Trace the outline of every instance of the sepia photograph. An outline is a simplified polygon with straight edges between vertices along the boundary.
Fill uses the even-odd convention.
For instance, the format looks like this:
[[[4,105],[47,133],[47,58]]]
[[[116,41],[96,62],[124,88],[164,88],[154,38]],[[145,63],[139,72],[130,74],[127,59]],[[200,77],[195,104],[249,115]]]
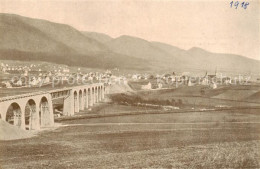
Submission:
[[[253,169],[260,168],[260,0],[255,0],[0,0],[0,169],[160,169]]]

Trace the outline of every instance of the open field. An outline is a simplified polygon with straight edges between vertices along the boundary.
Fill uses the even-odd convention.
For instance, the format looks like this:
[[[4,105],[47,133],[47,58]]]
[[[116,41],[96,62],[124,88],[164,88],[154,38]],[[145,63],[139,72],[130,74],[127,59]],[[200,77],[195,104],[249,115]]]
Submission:
[[[206,112],[155,114],[151,114],[120,116],[83,119],[79,119],[63,122],[64,126],[52,131],[43,131],[36,137],[20,140],[0,142],[0,164],[1,168],[86,168],[140,168],[144,167],[165,168],[174,168],[178,167],[185,168],[259,168],[260,126],[260,115],[259,110],[247,110],[232,112]]]
[[[42,131],[35,137],[24,139],[8,141],[0,141],[0,168],[13,168],[17,169],[28,168],[128,168],[245,168],[260,168],[260,108],[258,102],[246,100],[248,93],[240,92],[241,100],[235,100],[224,98],[213,98],[224,93],[232,94],[231,90],[248,90],[255,98],[258,94],[250,91],[259,91],[258,87],[248,88],[244,87],[236,88],[227,87],[216,90],[208,90],[202,95],[200,86],[182,88],[151,91],[128,92],[127,95],[134,96],[139,96],[141,99],[176,100],[182,99],[183,104],[180,109],[169,111],[165,111],[160,108],[154,108],[147,106],[137,106],[123,105],[111,103],[101,103],[97,104],[88,111],[77,113],[75,117],[71,117],[68,119],[55,120],[62,122],[62,126],[54,130],[46,130]],[[218,105],[229,105],[228,109],[219,109],[196,111],[201,109],[191,109],[191,105],[196,107],[196,104],[203,107],[214,107]],[[114,94],[120,96],[125,94]]]
[[[182,86],[178,88],[173,89],[169,89],[150,91],[138,91],[136,94],[142,98],[147,99],[151,99],[170,100],[174,99],[176,101],[181,99],[184,104],[197,106],[195,105],[214,106],[212,107],[221,105],[238,107],[241,106],[260,106],[260,94],[259,96],[260,89],[260,85],[244,86],[229,86],[223,85],[216,89],[208,89],[203,86],[194,86],[190,87],[186,86]]]

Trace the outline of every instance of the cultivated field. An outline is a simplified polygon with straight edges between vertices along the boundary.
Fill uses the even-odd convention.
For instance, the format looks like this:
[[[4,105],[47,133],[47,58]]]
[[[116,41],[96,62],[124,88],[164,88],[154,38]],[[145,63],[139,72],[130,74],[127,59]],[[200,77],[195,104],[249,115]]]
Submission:
[[[55,130],[42,132],[36,137],[27,139],[11,141],[0,141],[0,164],[1,168],[107,168],[150,168],[202,168],[259,168],[260,126],[260,118],[259,109],[232,112],[201,112],[183,113],[151,114],[118,116],[93,118],[87,119],[80,119],[63,122],[64,126]],[[121,106],[121,111],[125,106]]]
[[[252,94],[256,100],[257,98],[255,91],[260,91],[258,87],[251,88],[247,93],[243,87],[231,88],[220,88],[217,90],[207,90],[202,95],[200,86],[198,86],[174,89],[153,91],[128,92],[127,94],[118,94],[110,95],[116,98],[123,97],[127,101],[122,104],[118,103],[103,103],[97,104],[90,110],[78,113],[75,117],[62,117],[55,120],[63,123],[62,126],[54,130],[46,130],[42,131],[35,137],[24,139],[9,141],[0,141],[0,168],[63,168],[174,168],[260,168],[260,111],[259,102],[247,100]],[[137,102],[146,103],[147,100],[154,101],[162,101],[163,104],[175,104],[175,102],[165,102],[165,100],[182,100],[182,104],[179,103],[180,109],[172,110],[165,110],[160,107],[145,106],[143,105],[136,106],[126,102],[134,98],[138,98]],[[236,94],[240,96],[240,100],[233,100],[229,98],[234,90],[241,90]],[[215,106],[224,105],[230,106],[226,110]]]

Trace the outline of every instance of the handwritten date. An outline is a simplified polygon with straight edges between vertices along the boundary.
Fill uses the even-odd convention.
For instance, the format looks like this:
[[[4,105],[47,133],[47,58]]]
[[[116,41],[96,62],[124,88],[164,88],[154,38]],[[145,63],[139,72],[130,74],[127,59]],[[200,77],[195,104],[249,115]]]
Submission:
[[[230,4],[231,9],[233,7],[236,9],[241,5],[241,8],[247,9],[247,7],[249,4],[249,2],[246,2],[244,1],[241,3],[238,1],[231,1]]]

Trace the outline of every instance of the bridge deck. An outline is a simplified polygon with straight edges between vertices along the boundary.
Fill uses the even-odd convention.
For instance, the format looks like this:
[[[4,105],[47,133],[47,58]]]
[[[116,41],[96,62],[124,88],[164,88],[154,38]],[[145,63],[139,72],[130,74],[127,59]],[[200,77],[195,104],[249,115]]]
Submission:
[[[56,85],[53,89],[52,84],[51,84],[40,87],[30,87],[14,88],[0,88],[0,98],[6,97],[8,96],[12,96],[24,94],[36,92],[47,92],[47,91],[63,89],[64,87],[68,88],[73,87],[85,85],[89,85],[87,84],[75,84],[71,85],[67,83],[62,84],[64,85]],[[90,86],[93,83],[89,83]]]

